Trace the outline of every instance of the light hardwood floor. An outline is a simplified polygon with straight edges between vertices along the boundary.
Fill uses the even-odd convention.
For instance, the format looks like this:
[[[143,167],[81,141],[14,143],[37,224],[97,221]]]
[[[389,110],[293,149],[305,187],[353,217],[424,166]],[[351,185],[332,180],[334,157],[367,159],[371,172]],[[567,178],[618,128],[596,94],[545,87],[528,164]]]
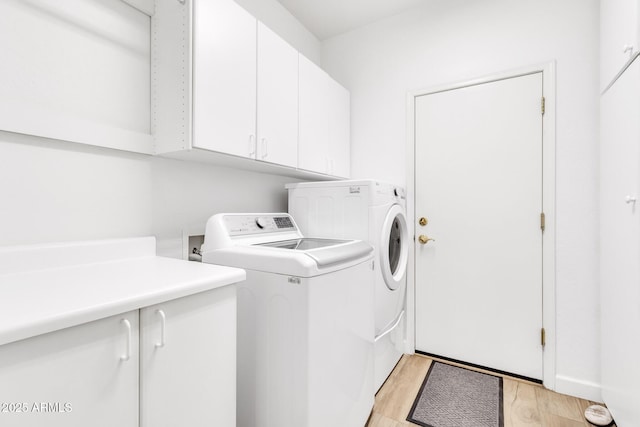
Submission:
[[[541,385],[503,376],[504,427],[594,427],[583,418],[584,411],[592,402],[546,390]],[[399,427],[416,425],[405,420],[433,359],[420,355],[404,355],[376,396],[374,407],[366,427]],[[493,375],[499,375],[492,372],[487,372]],[[447,361],[442,362],[457,365]],[[474,370],[485,372],[479,369]]]

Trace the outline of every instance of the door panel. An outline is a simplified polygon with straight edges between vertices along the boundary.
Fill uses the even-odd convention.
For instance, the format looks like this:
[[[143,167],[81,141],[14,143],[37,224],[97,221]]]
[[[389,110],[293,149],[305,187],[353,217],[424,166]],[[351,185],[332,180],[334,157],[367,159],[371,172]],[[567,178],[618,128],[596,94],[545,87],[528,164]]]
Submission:
[[[423,244],[416,237],[416,349],[537,379],[542,379],[542,348],[540,344],[540,330],[542,326],[542,233],[540,227],[540,214],[542,210],[542,72],[417,97],[415,107],[416,145],[416,233],[436,239]],[[429,218],[427,226],[419,226],[417,220],[422,216]]]
[[[329,122],[328,118],[329,102],[328,86],[329,78],[323,70],[301,54],[299,58],[299,149],[298,168],[321,173],[329,174],[329,162],[327,150],[327,146],[329,135]]]
[[[142,427],[193,426],[236,426],[236,286],[227,286],[141,309],[141,371],[142,375],[141,410]]]
[[[215,1],[199,0],[194,2],[194,70],[193,110],[194,114],[194,145],[197,147],[244,157],[255,158],[256,101],[257,25],[256,19],[232,0],[221,0]]]
[[[258,133],[257,159],[293,167],[297,167],[298,155],[297,149],[298,141],[298,52],[286,42],[263,24],[259,22],[258,27]]]
[[[627,202],[627,196],[638,198],[640,186],[640,149],[638,145],[640,138],[640,128],[637,118],[640,114],[640,60],[636,60],[601,99],[601,193],[600,197],[601,207],[600,243],[601,257],[601,303],[602,397],[613,415],[617,425],[622,427],[637,425],[640,420],[640,363],[640,336],[637,332],[640,328],[640,221],[637,202]]]
[[[0,411],[0,425],[16,427],[115,427],[138,427],[138,347],[138,311],[133,311],[119,315],[68,328],[0,346],[0,402],[14,405],[13,409]]]
[[[328,78],[328,139],[329,159],[330,167],[329,174],[342,177],[350,177],[350,92],[334,80]]]

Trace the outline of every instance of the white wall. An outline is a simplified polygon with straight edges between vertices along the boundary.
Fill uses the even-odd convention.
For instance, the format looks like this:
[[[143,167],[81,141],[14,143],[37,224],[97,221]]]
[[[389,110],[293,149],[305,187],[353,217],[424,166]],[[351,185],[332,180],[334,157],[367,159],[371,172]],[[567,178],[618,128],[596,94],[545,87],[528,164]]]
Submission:
[[[183,227],[204,228],[204,222],[213,213],[225,211],[286,211],[287,202],[284,184],[295,179],[230,169],[216,166],[165,159],[10,133],[0,131],[0,246],[46,242],[157,235],[159,252],[179,257]],[[241,4],[313,61],[320,61],[320,45],[316,38],[300,24],[275,0],[239,0]]]
[[[191,235],[203,234],[207,219],[215,213],[232,212],[286,212],[288,195],[284,187],[286,183],[299,181],[293,178],[269,175],[197,163],[186,162],[168,159],[154,158],[151,164],[152,169],[153,233],[158,238],[158,251],[161,255],[180,257],[183,230]]]
[[[354,177],[370,177],[402,184],[406,182],[406,91],[475,78],[525,66],[557,60],[557,167],[556,200],[557,230],[556,240],[557,366],[557,390],[599,399],[599,351],[597,225],[598,45],[598,17],[599,5],[597,0],[550,0],[528,1],[498,0],[452,0],[444,2],[430,2],[424,6],[323,42],[322,63],[324,68],[351,91],[352,173]]]
[[[131,154],[112,150],[0,132],[0,246],[46,242],[141,236],[152,234],[151,221],[151,169],[148,156]]]
[[[182,229],[204,233],[204,225],[208,217],[218,212],[251,211],[277,212],[287,210],[287,195],[283,184],[298,181],[292,178],[268,175],[203,164],[154,157],[15,134],[0,132],[0,194],[2,198],[0,213],[0,246],[49,242],[156,235],[160,254],[181,257]]]

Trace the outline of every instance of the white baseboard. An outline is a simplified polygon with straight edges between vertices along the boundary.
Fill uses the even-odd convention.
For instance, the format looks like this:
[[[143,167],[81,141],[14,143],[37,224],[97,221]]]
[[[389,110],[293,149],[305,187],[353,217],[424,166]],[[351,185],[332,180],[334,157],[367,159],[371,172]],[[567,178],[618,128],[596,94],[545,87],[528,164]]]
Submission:
[[[602,402],[602,393],[600,384],[560,375],[557,374],[555,384],[555,391],[559,393],[565,394],[596,402]]]

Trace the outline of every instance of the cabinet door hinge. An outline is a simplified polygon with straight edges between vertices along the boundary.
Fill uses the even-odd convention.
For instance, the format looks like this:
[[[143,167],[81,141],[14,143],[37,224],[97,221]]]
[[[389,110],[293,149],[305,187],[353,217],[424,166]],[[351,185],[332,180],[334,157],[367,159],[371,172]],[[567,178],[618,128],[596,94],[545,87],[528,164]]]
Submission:
[[[544,232],[546,227],[546,219],[545,214],[543,211],[540,215],[540,227],[542,232]]]
[[[545,97],[542,97],[541,100],[541,114],[544,115],[545,113]]]
[[[546,332],[544,328],[541,328],[541,343],[542,347],[545,347],[546,343]]]

